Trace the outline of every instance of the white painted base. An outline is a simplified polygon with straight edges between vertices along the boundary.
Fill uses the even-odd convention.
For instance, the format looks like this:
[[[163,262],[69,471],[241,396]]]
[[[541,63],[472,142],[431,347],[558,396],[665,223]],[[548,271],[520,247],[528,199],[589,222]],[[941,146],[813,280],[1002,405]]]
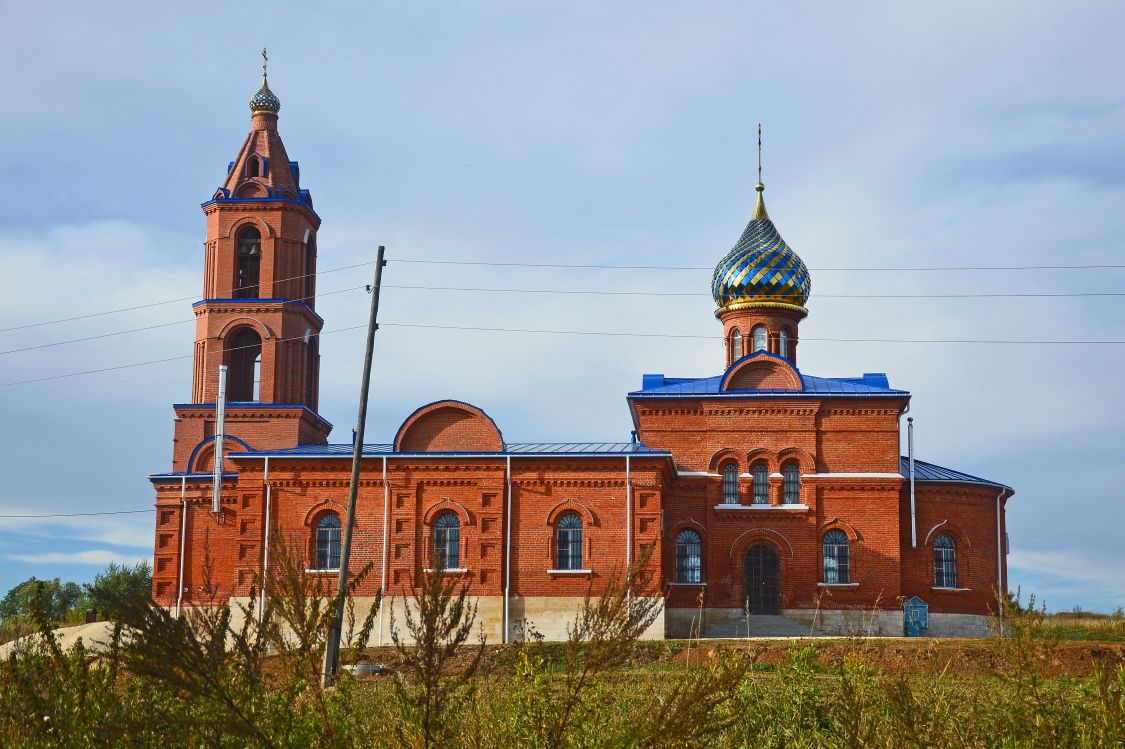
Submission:
[[[903,615],[900,610],[882,611],[816,609],[783,609],[780,616],[751,616],[748,623],[744,610],[735,608],[670,608],[665,611],[665,636],[671,640],[698,636],[733,637],[777,636],[904,636]],[[929,613],[929,626],[922,634],[928,637],[986,637],[995,633],[996,619],[982,615]]]

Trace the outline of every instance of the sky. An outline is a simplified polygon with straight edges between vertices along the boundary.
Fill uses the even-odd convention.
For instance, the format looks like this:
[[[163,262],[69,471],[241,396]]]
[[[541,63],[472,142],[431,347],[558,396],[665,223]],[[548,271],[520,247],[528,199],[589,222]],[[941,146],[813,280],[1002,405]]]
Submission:
[[[148,474],[171,470],[172,403],[190,399],[191,301],[202,289],[203,202],[216,190],[250,126],[246,101],[260,85],[260,48],[269,47],[271,87],[283,102],[278,128],[324,223],[318,235],[322,337],[321,412],[335,427],[335,442],[350,439],[363,352],[363,331],[331,331],[366,323],[371,265],[332,271],[372,260],[378,244],[388,247],[367,439],[386,442],[417,405],[455,397],[485,408],[510,441],[628,440],[631,425],[624,397],[647,372],[706,377],[722,370],[721,331],[709,293],[710,270],[740,235],[754,204],[757,122],[764,126],[763,172],[770,217],[811,269],[814,289],[801,330],[801,370],[824,377],[886,371],[892,386],[911,390],[918,458],[1009,484],[1010,583],[1055,610],[1125,606],[1122,467],[1125,454],[1125,296],[915,298],[919,295],[1125,292],[1125,270],[889,271],[871,268],[1125,264],[1125,89],[1120,42],[1125,6],[1116,2],[773,3],[759,2],[448,2],[31,3],[0,0],[0,264],[5,276],[0,302],[0,515],[147,510],[153,506]],[[110,561],[134,563],[151,555],[154,515],[143,513],[63,518],[0,518],[0,592],[31,575],[88,581]],[[688,267],[699,270],[539,269],[404,262],[434,260]],[[396,327],[391,323],[639,333],[686,337],[561,335]],[[419,286],[643,292],[591,295],[410,289]],[[129,306],[137,310],[14,329]],[[97,369],[110,371],[22,384],[7,384]],[[901,343],[901,338],[989,343]]]

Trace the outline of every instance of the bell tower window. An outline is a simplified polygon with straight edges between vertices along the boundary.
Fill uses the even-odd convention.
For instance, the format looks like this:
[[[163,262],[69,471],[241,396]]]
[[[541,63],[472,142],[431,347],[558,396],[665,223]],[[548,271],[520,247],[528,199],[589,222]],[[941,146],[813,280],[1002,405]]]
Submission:
[[[778,344],[778,353],[782,358],[789,359],[789,335],[787,330],[783,328],[779,331]]]
[[[240,230],[237,236],[236,251],[237,259],[235,285],[233,296],[237,298],[259,298],[259,286],[261,251],[261,232],[253,226],[247,226]]]
[[[740,330],[736,329],[731,333],[730,340],[730,362],[732,363],[743,356],[742,347],[742,338]]]
[[[250,178],[259,177],[260,175],[260,162],[258,158],[252,155],[247,161],[246,170],[246,176]]]
[[[226,356],[228,368],[228,379],[227,398],[233,402],[257,402],[260,398],[262,342],[257,332],[250,328],[241,328],[228,338],[226,349]]]

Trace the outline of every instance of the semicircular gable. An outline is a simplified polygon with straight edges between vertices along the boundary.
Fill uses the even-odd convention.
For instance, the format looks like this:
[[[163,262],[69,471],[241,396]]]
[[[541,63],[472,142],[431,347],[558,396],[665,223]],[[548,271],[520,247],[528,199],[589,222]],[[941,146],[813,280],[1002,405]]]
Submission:
[[[724,376],[721,389],[725,391],[736,390],[768,390],[803,391],[803,383],[799,373],[790,362],[783,358],[765,351],[758,351],[733,363]]]
[[[398,430],[394,442],[395,452],[500,452],[505,449],[502,435],[495,423],[484,411],[467,403],[451,400],[445,400],[429,404],[418,409],[405,420]]]

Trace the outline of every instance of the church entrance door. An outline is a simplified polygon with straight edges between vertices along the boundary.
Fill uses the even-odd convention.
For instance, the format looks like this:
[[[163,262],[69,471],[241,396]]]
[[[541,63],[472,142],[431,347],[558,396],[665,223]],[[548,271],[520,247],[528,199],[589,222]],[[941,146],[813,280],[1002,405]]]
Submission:
[[[755,543],[747,549],[744,562],[744,576],[745,592],[751,614],[778,614],[780,607],[780,564],[777,552],[767,543]]]

